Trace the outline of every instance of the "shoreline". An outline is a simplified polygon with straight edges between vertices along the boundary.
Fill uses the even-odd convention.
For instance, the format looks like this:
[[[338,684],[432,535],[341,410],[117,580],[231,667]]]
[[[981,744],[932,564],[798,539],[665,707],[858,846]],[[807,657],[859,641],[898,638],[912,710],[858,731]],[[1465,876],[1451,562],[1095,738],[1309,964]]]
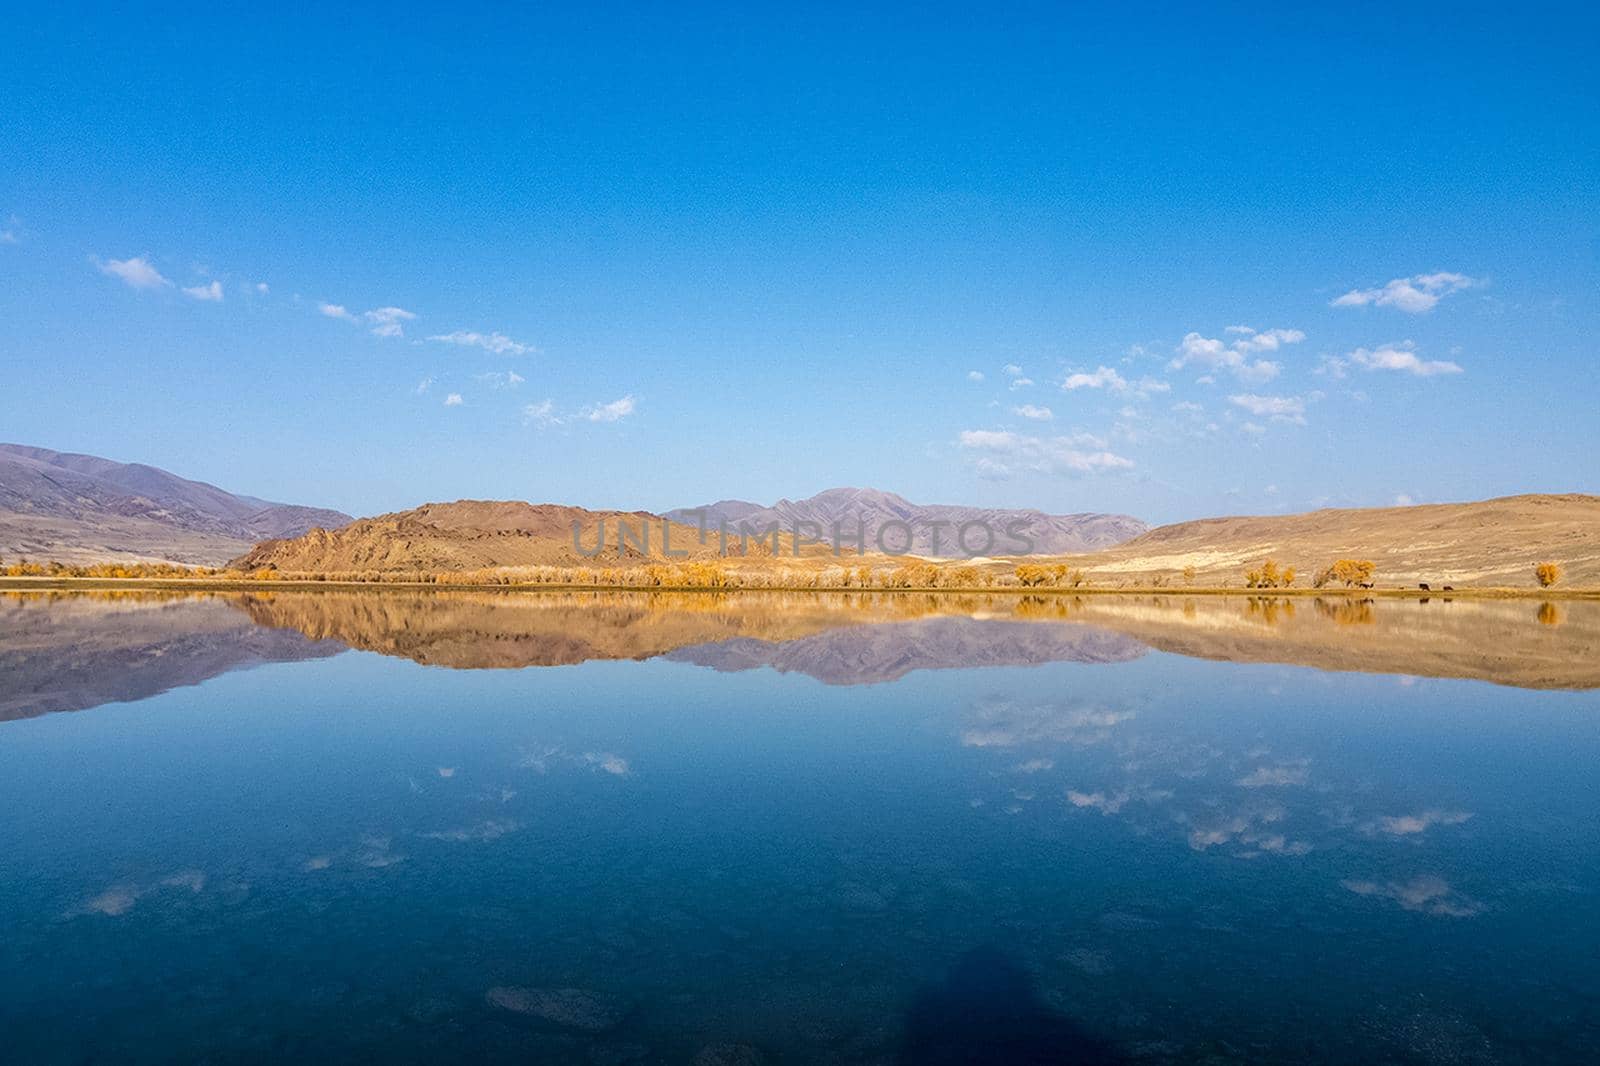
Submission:
[[[1010,586],[866,588],[856,587],[824,588],[796,585],[755,587],[675,585],[649,586],[610,584],[490,584],[465,582],[272,580],[267,581],[153,578],[84,578],[42,577],[0,577],[0,591],[137,591],[250,592],[331,590],[381,592],[391,590],[534,592],[718,593],[723,594],[797,593],[812,594],[1078,596],[1226,596],[1265,599],[1319,597],[1410,599],[1421,601],[1469,599],[1600,601],[1600,588],[1534,589],[1506,587],[1458,587],[1448,592],[1397,587],[1365,589],[1331,588],[1252,589],[1221,586],[1022,587]]]

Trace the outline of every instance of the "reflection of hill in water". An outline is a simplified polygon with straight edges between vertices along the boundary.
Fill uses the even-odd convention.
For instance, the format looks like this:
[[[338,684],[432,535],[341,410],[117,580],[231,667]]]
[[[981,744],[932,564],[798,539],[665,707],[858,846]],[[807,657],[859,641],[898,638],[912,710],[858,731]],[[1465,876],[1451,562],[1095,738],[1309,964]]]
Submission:
[[[0,721],[138,699],[254,664],[327,656],[346,646],[453,668],[512,668],[663,656],[720,670],[771,667],[841,684],[891,681],[917,669],[1132,660],[1147,648],[1221,661],[1286,663],[1330,670],[1478,679],[1525,688],[1600,688],[1600,603],[1537,604],[1525,600],[1365,601],[1342,597],[1302,598],[750,593],[329,591],[206,593],[16,593],[0,599]]]
[[[1144,644],[1123,635],[1092,627],[1049,625],[1023,621],[945,617],[830,630],[815,635],[779,643],[753,638],[741,638],[669,652],[667,658],[729,672],[768,666],[779,671],[803,673],[830,684],[850,685],[892,681],[918,669],[1031,665],[1052,662],[1104,663],[1130,661],[1146,653]]]
[[[990,603],[967,597],[776,594],[518,593],[308,593],[248,595],[236,602],[256,621],[427,664],[463,668],[502,668],[570,664],[596,659],[643,659],[661,656],[730,671],[768,665],[842,684],[891,680],[915,669],[1070,661],[1109,662],[1135,658],[1144,650],[1134,641],[1093,629],[1043,625],[1016,618],[978,620],[965,613]]]
[[[233,602],[261,625],[295,629],[313,639],[331,638],[358,649],[407,658],[422,664],[466,669],[566,665],[598,659],[648,659],[685,646],[747,636],[780,641],[811,635],[825,629],[899,617],[903,608],[884,604],[859,606],[849,597],[623,593],[407,592],[298,592],[240,595]]]
[[[1156,649],[1186,656],[1233,662],[1278,662],[1329,670],[1482,680],[1525,688],[1584,689],[1600,687],[1600,603],[1582,601],[1543,605],[1525,600],[1361,600],[1338,596],[1310,598],[1268,597],[1077,597],[1072,604],[1073,619],[1124,633]]]
[[[308,641],[302,634],[257,627],[221,599],[183,595],[79,593],[59,595],[28,593],[0,597],[0,722],[141,699],[181,686],[193,685],[230,671],[264,663],[326,657],[344,650],[338,643]]]

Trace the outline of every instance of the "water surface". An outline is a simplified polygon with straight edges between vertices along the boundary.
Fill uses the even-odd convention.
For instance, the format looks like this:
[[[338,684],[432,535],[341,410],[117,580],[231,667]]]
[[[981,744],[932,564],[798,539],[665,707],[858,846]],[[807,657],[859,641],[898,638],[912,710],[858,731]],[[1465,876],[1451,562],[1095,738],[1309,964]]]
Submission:
[[[1600,833],[1594,770],[1600,750],[1600,608],[1590,604],[1084,597],[686,596],[372,592],[175,596],[14,595],[0,603],[0,1027],[17,1062],[225,1062],[280,1058],[597,1062],[1248,1061],[1589,1062],[1600,1035]]]

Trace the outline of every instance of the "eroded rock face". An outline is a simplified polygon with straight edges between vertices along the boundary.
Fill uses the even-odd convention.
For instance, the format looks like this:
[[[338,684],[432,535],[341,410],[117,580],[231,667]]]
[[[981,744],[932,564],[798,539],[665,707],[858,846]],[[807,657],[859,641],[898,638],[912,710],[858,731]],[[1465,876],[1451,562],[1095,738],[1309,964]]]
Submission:
[[[510,986],[499,986],[489,990],[486,997],[490,1005],[518,1014],[534,1017],[558,1026],[588,1032],[602,1032],[616,1027],[623,1021],[632,1006],[626,999],[603,992],[573,988],[548,989]]]

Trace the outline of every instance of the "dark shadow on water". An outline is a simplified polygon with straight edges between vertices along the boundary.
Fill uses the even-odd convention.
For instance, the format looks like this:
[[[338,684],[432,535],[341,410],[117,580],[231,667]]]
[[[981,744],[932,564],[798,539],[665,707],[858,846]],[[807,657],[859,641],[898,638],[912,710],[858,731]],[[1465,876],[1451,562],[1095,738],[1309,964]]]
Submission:
[[[995,948],[982,946],[963,955],[940,983],[926,986],[918,993],[908,1013],[898,1061],[904,1064],[1008,1063],[1015,1064],[1099,1064],[1125,1061],[1110,1045],[1084,1031],[1067,1016],[1038,1000],[1030,975]]]

